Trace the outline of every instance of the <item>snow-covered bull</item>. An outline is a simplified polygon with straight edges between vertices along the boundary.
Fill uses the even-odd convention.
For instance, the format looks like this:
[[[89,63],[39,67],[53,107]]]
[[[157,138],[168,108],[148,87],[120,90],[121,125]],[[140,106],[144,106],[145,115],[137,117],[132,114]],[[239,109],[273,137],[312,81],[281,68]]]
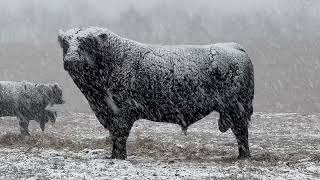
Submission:
[[[54,123],[57,115],[56,112],[44,109],[49,105],[61,104],[65,103],[62,96],[62,91],[57,84],[38,84],[27,82],[22,82],[0,81],[0,117],[9,116],[16,116],[19,120],[21,134],[25,135],[29,135],[28,126],[30,120],[35,120],[40,123],[40,127],[43,132],[45,128],[45,124],[49,121]]]
[[[252,62],[243,48],[235,43],[224,43],[196,46],[185,45],[181,46],[160,46],[144,44],[120,37],[106,29],[93,27],[81,29],[72,29],[65,32],[59,31],[58,39],[63,50],[64,69],[69,73],[75,83],[87,99],[91,107],[101,124],[110,131],[113,143],[112,158],[126,159],[126,142],[131,128],[135,121],[141,118],[161,122],[178,123],[185,132],[190,125],[216,110],[220,115],[218,124],[220,131],[224,132],[231,128],[237,139],[239,152],[239,158],[245,158],[250,156],[248,141],[248,122],[253,112],[252,103],[254,95],[254,78]]]

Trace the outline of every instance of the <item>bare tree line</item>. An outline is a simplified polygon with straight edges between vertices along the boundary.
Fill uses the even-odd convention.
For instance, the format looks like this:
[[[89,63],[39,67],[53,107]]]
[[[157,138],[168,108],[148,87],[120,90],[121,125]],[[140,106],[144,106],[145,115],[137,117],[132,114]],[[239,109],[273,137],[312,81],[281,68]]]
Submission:
[[[251,57],[255,67],[256,83],[255,110],[260,111],[293,112],[320,112],[320,80],[320,53],[319,49],[320,43],[320,14],[317,10],[320,6],[320,2],[314,1],[289,0],[261,2],[262,5],[256,4],[249,0],[243,1],[248,4],[231,4],[231,0],[224,4],[202,0],[198,4],[193,1],[183,1],[179,0],[171,1],[128,1],[132,3],[121,1],[95,1],[81,0],[59,1],[45,1],[33,0],[27,1],[15,0],[9,1],[1,0],[0,5],[0,75],[2,80],[25,80],[39,82],[58,82],[63,86],[66,98],[69,102],[66,108],[70,110],[87,111],[88,107],[83,97],[63,70],[61,53],[57,43],[56,36],[58,29],[65,29],[82,26],[97,26],[106,27],[125,37],[147,43],[164,44],[207,44],[226,41],[235,41],[244,45]],[[227,3],[232,5],[228,8]]]

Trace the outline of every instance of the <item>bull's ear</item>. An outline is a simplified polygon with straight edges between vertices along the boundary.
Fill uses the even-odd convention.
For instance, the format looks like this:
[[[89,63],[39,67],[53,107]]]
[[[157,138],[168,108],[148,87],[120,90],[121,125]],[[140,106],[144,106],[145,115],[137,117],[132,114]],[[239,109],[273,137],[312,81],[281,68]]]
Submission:
[[[61,30],[59,30],[58,33],[58,41],[60,45],[62,48],[67,47],[67,43],[65,39],[64,38],[64,32]]]
[[[54,83],[53,85],[53,89],[57,91],[59,91],[61,89],[58,83]]]
[[[50,86],[53,93],[56,93],[58,90],[58,85],[56,84],[51,84]]]
[[[63,40],[64,34],[64,33],[61,29],[59,30],[58,31],[58,38],[59,42],[61,40]]]

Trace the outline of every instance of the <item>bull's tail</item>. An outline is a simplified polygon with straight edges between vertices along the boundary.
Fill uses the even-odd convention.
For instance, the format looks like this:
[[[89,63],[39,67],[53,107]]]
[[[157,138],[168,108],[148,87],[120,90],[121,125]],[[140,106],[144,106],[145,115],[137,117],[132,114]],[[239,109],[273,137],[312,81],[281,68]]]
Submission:
[[[248,95],[247,99],[248,97],[247,106],[247,111],[249,118],[253,113],[253,107],[254,91],[254,70],[252,62],[250,58],[249,57],[248,74],[247,72],[248,76]],[[250,118],[249,119],[250,121]]]
[[[253,113],[253,108],[254,90],[254,71],[253,64],[249,56],[247,55],[247,59],[246,64],[244,71],[244,83],[241,89],[242,94],[241,95],[242,102],[244,106],[245,116],[249,118],[247,119],[250,120],[250,118]],[[240,45],[234,44],[234,46],[236,49],[241,48],[241,51],[245,52],[247,54],[247,53]]]

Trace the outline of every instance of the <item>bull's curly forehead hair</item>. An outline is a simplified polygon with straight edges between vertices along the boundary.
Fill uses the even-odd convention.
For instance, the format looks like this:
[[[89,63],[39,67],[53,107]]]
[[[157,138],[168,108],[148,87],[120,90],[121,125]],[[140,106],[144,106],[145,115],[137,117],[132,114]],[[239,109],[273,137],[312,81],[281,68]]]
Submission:
[[[71,52],[69,55],[76,54],[78,54],[80,49],[85,49],[89,51],[104,51],[109,47],[119,47],[114,45],[120,44],[125,41],[131,41],[129,40],[121,37],[112,32],[107,29],[100,28],[94,27],[90,27],[88,28],[76,28],[65,31],[59,30],[58,35],[58,41],[63,50],[64,55],[66,55],[68,51]],[[84,51],[80,50],[82,52]]]
[[[60,45],[66,43],[74,43],[76,44],[73,45],[77,45],[76,43],[81,39],[91,38],[98,37],[104,39],[106,39],[111,40],[115,38],[119,38],[119,36],[112,32],[107,29],[100,28],[96,27],[90,27],[86,28],[78,28],[70,29],[66,31],[60,30],[58,32],[58,40],[60,44]]]

